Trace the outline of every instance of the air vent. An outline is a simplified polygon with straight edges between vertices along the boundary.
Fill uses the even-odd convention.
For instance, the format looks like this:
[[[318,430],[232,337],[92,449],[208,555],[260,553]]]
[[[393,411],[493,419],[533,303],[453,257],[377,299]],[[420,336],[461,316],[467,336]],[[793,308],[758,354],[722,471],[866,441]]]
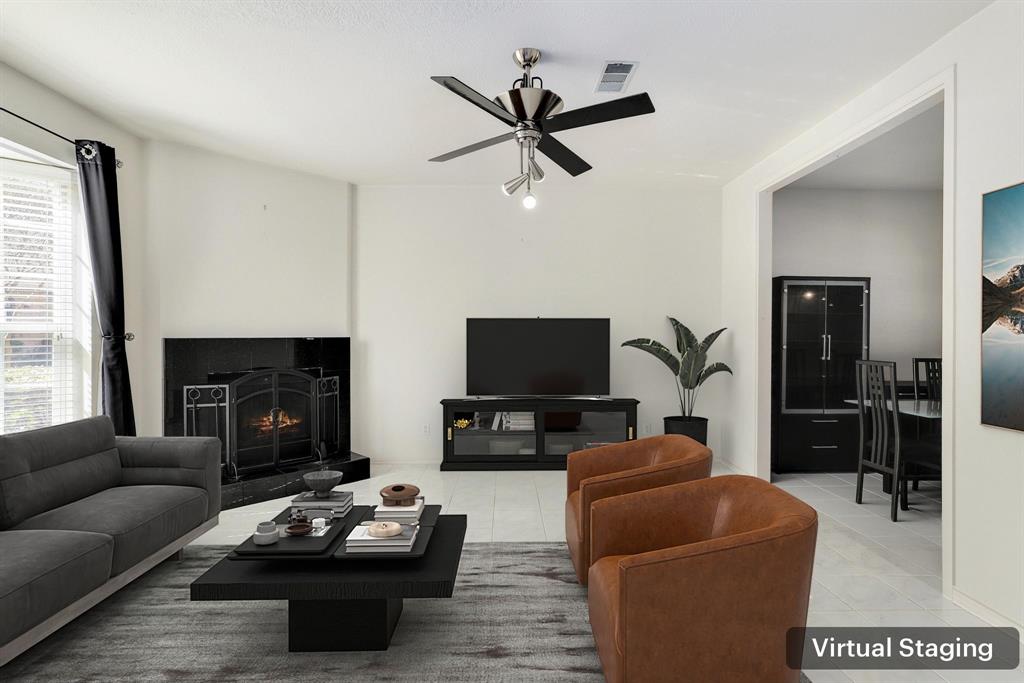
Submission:
[[[610,61],[606,63],[596,88],[596,92],[620,93],[625,91],[637,67],[637,62]]]

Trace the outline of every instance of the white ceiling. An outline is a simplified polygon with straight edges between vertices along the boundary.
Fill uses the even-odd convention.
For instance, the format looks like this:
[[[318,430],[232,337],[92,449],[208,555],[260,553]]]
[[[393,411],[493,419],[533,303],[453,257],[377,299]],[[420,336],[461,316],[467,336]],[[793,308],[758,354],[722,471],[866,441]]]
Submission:
[[[851,151],[838,159],[792,183],[788,187],[823,189],[894,189],[935,190],[942,189],[943,139],[943,109],[940,103],[873,140]]]
[[[573,108],[616,97],[593,92],[605,60],[634,60],[640,63],[628,93],[651,92],[656,114],[560,133],[557,137],[593,165],[592,180],[721,184],[830,113],[989,3],[971,0],[672,2],[477,2],[473,0],[406,2],[221,0],[217,2],[4,0],[0,5],[0,60],[143,136],[183,142],[231,154],[362,183],[428,184],[499,183],[518,170],[516,147],[510,142],[441,165],[425,159],[507,130],[504,125],[429,80],[431,75],[454,75],[488,96],[509,88],[518,74],[510,55],[519,46],[541,47],[545,55],[536,73]],[[568,182],[568,175],[549,167],[552,182]],[[45,124],[46,111],[19,112]]]

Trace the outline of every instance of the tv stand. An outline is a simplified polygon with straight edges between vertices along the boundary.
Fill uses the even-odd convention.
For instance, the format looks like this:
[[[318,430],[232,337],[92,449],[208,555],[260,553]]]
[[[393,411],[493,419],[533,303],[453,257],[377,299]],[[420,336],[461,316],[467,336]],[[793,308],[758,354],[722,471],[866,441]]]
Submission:
[[[636,439],[636,416],[638,401],[634,398],[523,396],[519,397],[470,397],[441,400],[443,408],[443,459],[440,470],[491,470],[564,469],[568,452]]]

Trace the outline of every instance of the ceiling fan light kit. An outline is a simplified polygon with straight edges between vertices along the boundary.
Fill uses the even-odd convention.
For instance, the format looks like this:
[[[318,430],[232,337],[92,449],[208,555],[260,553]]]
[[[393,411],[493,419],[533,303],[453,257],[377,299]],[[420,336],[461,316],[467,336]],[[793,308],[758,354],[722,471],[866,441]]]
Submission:
[[[514,52],[513,58],[523,75],[514,82],[511,89],[489,99],[452,76],[434,76],[434,81],[497,118],[515,130],[457,149],[429,160],[436,162],[446,161],[509,140],[515,141],[519,148],[520,163],[519,174],[502,185],[502,191],[509,197],[525,184],[526,192],[522,201],[524,208],[533,209],[538,201],[532,191],[532,183],[544,181],[545,173],[534,157],[538,150],[573,177],[592,169],[590,165],[554,138],[551,133],[655,112],[649,94],[643,93],[564,112],[564,102],[556,93],[543,87],[543,80],[531,73],[541,57],[540,49],[520,48]]]

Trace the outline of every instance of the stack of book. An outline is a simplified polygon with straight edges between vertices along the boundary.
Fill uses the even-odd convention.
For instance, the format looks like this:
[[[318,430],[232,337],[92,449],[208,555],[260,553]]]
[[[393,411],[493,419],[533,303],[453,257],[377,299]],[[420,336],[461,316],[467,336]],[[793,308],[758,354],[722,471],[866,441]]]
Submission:
[[[533,412],[510,412],[506,414],[506,429],[510,431],[533,431],[535,427]]]
[[[353,508],[353,493],[348,491],[332,491],[329,498],[318,498],[313,491],[307,491],[295,497],[291,503],[291,512],[293,516],[299,514],[308,516],[307,511],[328,510],[332,513],[332,518],[341,517],[347,514]]]
[[[500,411],[495,413],[491,426],[492,431],[533,431],[535,427],[534,416],[534,412],[516,412]]]
[[[360,525],[355,527],[348,537],[345,542],[346,553],[399,553],[411,551],[419,529],[418,525],[403,525],[402,533],[396,536],[380,538],[369,535],[369,527]]]
[[[392,521],[404,524],[409,524],[418,522],[424,509],[425,502],[423,498],[417,498],[414,505],[410,506],[388,506],[378,505],[374,511],[374,517],[375,521]]]

